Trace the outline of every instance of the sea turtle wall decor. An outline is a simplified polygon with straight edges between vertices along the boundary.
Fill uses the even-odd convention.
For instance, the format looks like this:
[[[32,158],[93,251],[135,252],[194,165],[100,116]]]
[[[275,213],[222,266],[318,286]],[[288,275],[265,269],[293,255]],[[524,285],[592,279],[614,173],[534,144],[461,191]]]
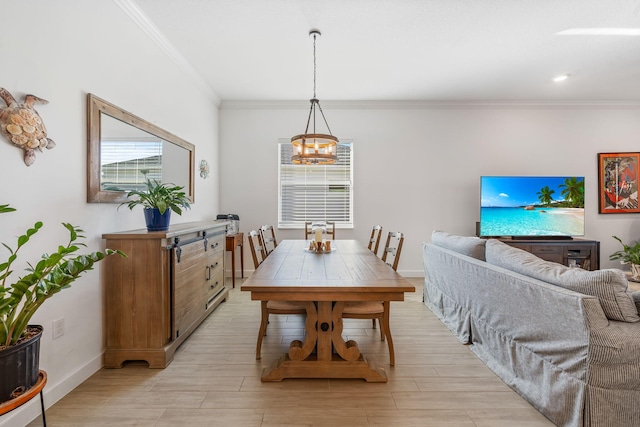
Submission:
[[[24,161],[28,167],[35,161],[35,149],[42,151],[43,148],[51,149],[55,146],[55,142],[47,137],[47,130],[41,118],[38,113],[33,107],[34,104],[46,104],[49,102],[33,95],[26,95],[25,100],[23,104],[19,104],[13,96],[5,88],[0,88],[0,96],[8,106],[4,108],[0,108],[0,133],[4,136],[13,144],[25,150]]]

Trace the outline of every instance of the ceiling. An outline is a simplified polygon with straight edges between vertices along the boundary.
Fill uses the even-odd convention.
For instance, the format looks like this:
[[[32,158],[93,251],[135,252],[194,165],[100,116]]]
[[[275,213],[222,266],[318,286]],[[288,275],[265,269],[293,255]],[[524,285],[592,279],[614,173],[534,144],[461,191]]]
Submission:
[[[556,35],[560,31],[573,28],[610,27],[640,28],[640,0],[186,0],[114,0],[143,22],[147,32],[196,80],[220,101],[264,101],[307,100],[313,96],[313,40],[307,33],[317,27],[323,34],[317,41],[317,95],[320,100],[392,101],[589,102],[597,101],[640,102],[640,36],[614,36]],[[572,76],[562,83],[553,83],[552,77],[566,73]]]

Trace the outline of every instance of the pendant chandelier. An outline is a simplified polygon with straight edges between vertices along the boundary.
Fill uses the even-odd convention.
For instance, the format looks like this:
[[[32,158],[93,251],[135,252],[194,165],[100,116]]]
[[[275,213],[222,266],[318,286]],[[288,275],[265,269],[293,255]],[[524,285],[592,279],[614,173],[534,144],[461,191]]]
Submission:
[[[311,105],[306,127],[304,134],[297,135],[291,138],[292,146],[292,163],[297,164],[325,165],[337,162],[337,148],[338,138],[332,135],[328,124],[316,95],[316,38],[321,35],[320,31],[316,29],[312,29],[308,34],[313,37],[314,78],[313,83],[313,97],[310,101]],[[329,134],[316,133],[316,108],[320,113],[329,133]],[[313,117],[313,125],[311,133],[309,133],[309,127]]]

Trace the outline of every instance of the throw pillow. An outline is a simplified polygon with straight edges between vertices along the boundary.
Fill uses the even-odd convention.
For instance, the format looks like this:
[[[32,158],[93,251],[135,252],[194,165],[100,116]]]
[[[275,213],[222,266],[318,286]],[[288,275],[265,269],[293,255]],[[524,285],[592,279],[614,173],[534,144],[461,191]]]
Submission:
[[[636,308],[639,314],[640,314],[640,291],[636,291],[631,293],[636,306]]]
[[[475,237],[458,236],[439,230],[433,230],[432,235],[431,242],[437,246],[457,252],[461,254],[485,261],[485,246],[486,240]]]
[[[556,263],[543,260],[523,250],[512,247],[494,238],[487,241],[485,254],[487,262],[551,284],[585,294],[597,297],[605,314],[608,319],[622,321],[631,323],[640,321],[639,315],[624,272],[617,269],[608,269],[589,271],[577,268],[572,268]]]

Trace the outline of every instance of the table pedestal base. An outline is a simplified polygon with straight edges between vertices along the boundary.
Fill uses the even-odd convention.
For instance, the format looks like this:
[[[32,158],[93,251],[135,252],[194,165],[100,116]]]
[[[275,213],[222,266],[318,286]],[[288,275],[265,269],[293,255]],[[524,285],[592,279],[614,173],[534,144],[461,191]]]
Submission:
[[[351,361],[344,360],[338,355],[333,355],[332,360],[328,361],[319,361],[314,353],[306,359],[301,361],[292,360],[285,354],[269,368],[264,368],[261,379],[264,382],[281,381],[286,378],[310,378],[363,379],[368,382],[388,382],[386,373],[383,368],[377,367],[373,361],[367,360],[362,354],[357,360]]]

